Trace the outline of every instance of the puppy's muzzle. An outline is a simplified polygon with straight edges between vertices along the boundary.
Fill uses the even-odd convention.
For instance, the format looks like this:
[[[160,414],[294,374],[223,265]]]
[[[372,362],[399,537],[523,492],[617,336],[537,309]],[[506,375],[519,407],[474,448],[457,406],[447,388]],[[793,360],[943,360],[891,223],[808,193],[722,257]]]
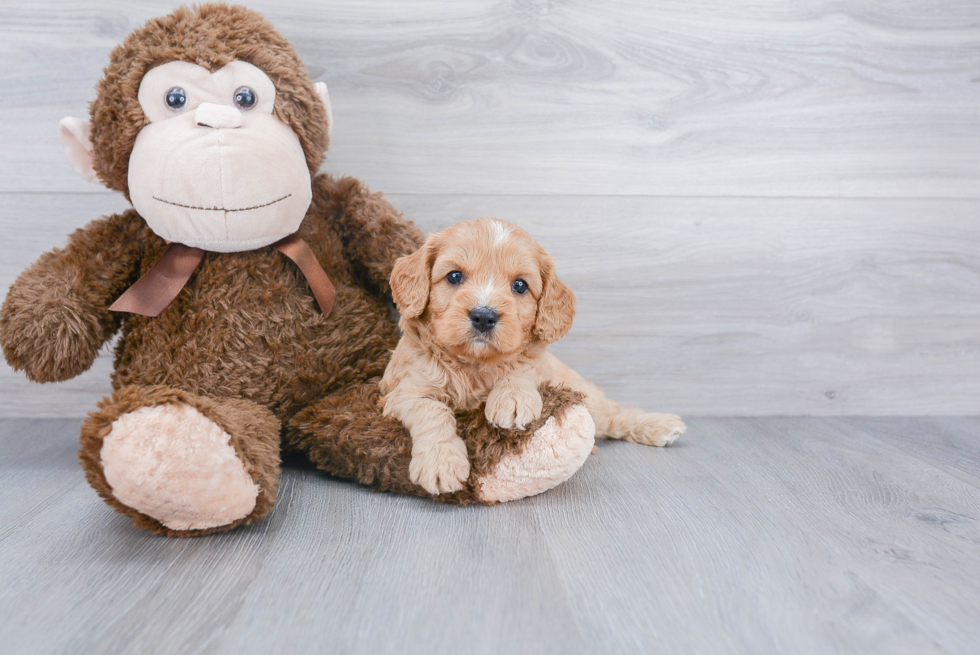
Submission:
[[[469,316],[473,328],[479,333],[484,334],[493,330],[499,321],[499,315],[497,311],[488,307],[482,306],[471,309]]]

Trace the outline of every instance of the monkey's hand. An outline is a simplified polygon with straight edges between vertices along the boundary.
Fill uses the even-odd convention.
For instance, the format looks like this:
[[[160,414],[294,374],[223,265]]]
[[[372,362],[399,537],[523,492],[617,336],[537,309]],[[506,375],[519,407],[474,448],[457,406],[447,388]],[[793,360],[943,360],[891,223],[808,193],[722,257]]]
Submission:
[[[95,221],[72,235],[67,247],[46,253],[20,276],[10,289],[0,311],[0,346],[9,365],[16,370],[23,370],[29,379],[36,382],[62,381],[77,376],[91,367],[101,346],[121,327],[121,315],[108,311],[109,304],[138,276],[140,247],[132,232],[145,223],[128,213]],[[135,220],[136,226],[127,223]]]
[[[109,317],[103,316],[73,290],[67,271],[53,270],[51,257],[47,255],[21,275],[9,291],[0,311],[0,343],[7,361],[14,370],[25,370],[28,379],[37,382],[48,382],[65,380],[80,374],[91,367],[101,346],[106,328],[102,323]]]

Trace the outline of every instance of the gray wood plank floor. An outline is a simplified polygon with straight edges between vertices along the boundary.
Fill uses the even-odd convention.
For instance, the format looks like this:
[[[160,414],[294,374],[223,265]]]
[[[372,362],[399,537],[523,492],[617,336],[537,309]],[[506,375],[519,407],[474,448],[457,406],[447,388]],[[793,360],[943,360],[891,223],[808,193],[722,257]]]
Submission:
[[[691,419],[689,432],[674,448],[656,449],[607,441],[570,482],[542,496],[492,508],[443,507],[423,500],[378,494],[301,469],[286,470],[277,509],[260,524],[230,534],[190,540],[158,538],[139,532],[96,499],[75,461],[76,420],[5,420],[0,423],[0,646],[4,652],[224,653],[293,652],[384,653],[976,653],[980,630],[980,418],[821,418]]]

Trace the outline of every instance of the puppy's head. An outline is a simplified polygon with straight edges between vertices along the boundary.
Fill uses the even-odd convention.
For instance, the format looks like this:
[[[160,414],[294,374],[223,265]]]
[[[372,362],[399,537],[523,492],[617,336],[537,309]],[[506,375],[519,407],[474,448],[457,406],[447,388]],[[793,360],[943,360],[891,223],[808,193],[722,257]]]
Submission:
[[[404,320],[424,323],[438,344],[455,355],[491,361],[518,354],[535,338],[550,343],[559,339],[570,329],[575,310],[575,295],[556,276],[552,259],[523,229],[496,219],[480,219],[458,224],[430,236],[420,251],[396,261],[391,278],[392,296]]]

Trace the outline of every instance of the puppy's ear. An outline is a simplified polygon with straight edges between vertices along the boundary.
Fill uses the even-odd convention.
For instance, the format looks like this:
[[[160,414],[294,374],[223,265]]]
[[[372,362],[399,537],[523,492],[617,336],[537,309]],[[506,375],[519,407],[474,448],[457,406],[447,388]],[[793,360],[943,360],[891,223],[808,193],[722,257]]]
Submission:
[[[547,343],[553,343],[562,337],[570,330],[576,309],[576,299],[573,292],[559,279],[555,272],[552,257],[544,256],[542,262],[541,270],[543,286],[542,294],[539,299],[533,333]]]
[[[415,318],[421,315],[424,311],[428,302],[430,285],[431,269],[434,249],[431,236],[422,247],[413,254],[399,258],[395,263],[391,274],[390,283],[393,299],[401,316],[407,318]]]

